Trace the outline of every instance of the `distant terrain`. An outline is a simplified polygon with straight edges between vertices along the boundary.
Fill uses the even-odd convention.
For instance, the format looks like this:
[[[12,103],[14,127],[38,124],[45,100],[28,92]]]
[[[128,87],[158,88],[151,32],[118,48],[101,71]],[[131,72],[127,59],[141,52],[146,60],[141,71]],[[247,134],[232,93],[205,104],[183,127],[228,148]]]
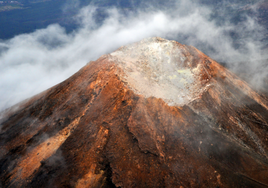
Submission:
[[[74,22],[73,17],[77,12],[80,8],[91,3],[100,7],[108,7],[112,6],[123,7],[129,7],[130,5],[128,1],[123,1],[119,3],[119,1],[106,1],[84,0],[79,2],[79,4],[75,3],[70,0],[37,0],[35,1],[19,0],[14,3],[10,3],[14,1],[4,1],[8,3],[4,3],[0,4],[0,27],[1,25],[0,34],[0,39],[8,39],[13,37],[19,34],[33,32],[34,30],[44,28],[53,23],[57,23],[66,28],[67,32],[69,32],[73,30],[77,27],[77,23]]]
[[[37,29],[44,28],[53,23],[58,23],[70,30],[74,28],[74,24],[68,23],[68,13],[64,14],[63,11],[63,7],[67,0],[56,0],[52,1],[45,1],[34,3],[25,3],[22,1],[24,4],[19,5],[19,8],[13,8],[13,10],[0,12],[0,23],[1,27],[0,32],[0,39],[6,39],[14,37],[16,35],[23,33],[27,33],[32,32]]]

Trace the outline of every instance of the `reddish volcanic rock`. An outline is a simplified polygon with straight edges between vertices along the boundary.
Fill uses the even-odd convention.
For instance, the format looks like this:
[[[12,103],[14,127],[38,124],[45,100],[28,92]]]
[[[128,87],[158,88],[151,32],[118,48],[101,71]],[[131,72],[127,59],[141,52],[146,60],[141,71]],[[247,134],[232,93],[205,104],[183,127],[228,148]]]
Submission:
[[[96,62],[91,62],[67,80],[36,96],[7,110],[1,114],[0,127],[0,180],[2,187],[143,187],[259,187],[268,187],[268,101],[257,94],[244,82],[223,67],[195,48],[159,38],[150,38],[134,44],[123,47],[112,53],[101,57]]]

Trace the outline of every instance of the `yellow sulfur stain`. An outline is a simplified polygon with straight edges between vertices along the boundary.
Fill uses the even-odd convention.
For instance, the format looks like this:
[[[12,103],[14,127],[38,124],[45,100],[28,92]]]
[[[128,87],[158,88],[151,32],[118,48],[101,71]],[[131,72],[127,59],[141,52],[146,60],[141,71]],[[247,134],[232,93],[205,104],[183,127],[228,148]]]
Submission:
[[[184,70],[177,70],[178,73],[184,73],[186,71]]]
[[[192,74],[191,70],[187,69],[180,69],[176,71],[180,74],[184,74],[187,75],[185,74],[191,75],[192,75]]]
[[[174,76],[168,76],[170,80],[174,79],[178,76],[176,75],[172,75]]]

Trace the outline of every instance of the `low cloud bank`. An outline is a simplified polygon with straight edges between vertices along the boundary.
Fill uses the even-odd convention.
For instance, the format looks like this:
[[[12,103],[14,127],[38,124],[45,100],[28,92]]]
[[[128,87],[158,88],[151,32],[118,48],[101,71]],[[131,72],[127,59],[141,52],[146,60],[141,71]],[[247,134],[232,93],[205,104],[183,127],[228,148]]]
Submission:
[[[150,6],[133,12],[123,13],[122,10],[115,8],[106,9],[106,16],[101,23],[97,23],[95,15],[98,11],[98,7],[90,5],[82,8],[75,18],[80,25],[79,29],[71,33],[67,34],[64,28],[56,24],[51,25],[44,29],[38,30],[32,33],[20,35],[5,41],[0,41],[0,111],[1,111],[52,86],[66,79],[90,61],[95,60],[102,55],[113,51],[123,45],[135,42],[147,37],[159,36],[163,38],[172,39],[184,44],[191,45],[196,47],[218,61],[229,63],[228,66],[234,70],[238,70],[236,62],[247,62],[262,58],[261,53],[262,42],[260,43],[264,29],[259,25],[254,17],[250,16],[244,15],[243,20],[238,23],[233,22],[227,19],[222,23],[213,17],[214,13],[212,8],[190,1],[183,0],[181,1],[172,3],[172,7],[167,7],[161,10]],[[246,63],[252,73],[258,72],[257,76],[252,79],[261,87],[263,78],[267,76],[267,67],[260,70],[260,63]]]

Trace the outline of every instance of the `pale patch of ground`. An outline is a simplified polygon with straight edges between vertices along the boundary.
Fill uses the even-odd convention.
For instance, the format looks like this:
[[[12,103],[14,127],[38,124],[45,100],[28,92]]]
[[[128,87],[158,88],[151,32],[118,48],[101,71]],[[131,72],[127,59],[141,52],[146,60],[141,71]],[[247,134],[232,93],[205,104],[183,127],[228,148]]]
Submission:
[[[138,93],[148,97],[152,97],[161,98],[170,105],[178,105],[180,106],[188,103],[197,97],[202,92],[200,78],[200,67],[193,68],[184,65],[190,64],[193,58],[190,56],[183,53],[184,46],[174,41],[171,41],[156,37],[153,38],[145,39],[137,43],[122,47],[110,54],[111,56],[111,60],[119,63],[120,68],[124,70],[125,74],[122,79],[129,84],[127,85]]]

